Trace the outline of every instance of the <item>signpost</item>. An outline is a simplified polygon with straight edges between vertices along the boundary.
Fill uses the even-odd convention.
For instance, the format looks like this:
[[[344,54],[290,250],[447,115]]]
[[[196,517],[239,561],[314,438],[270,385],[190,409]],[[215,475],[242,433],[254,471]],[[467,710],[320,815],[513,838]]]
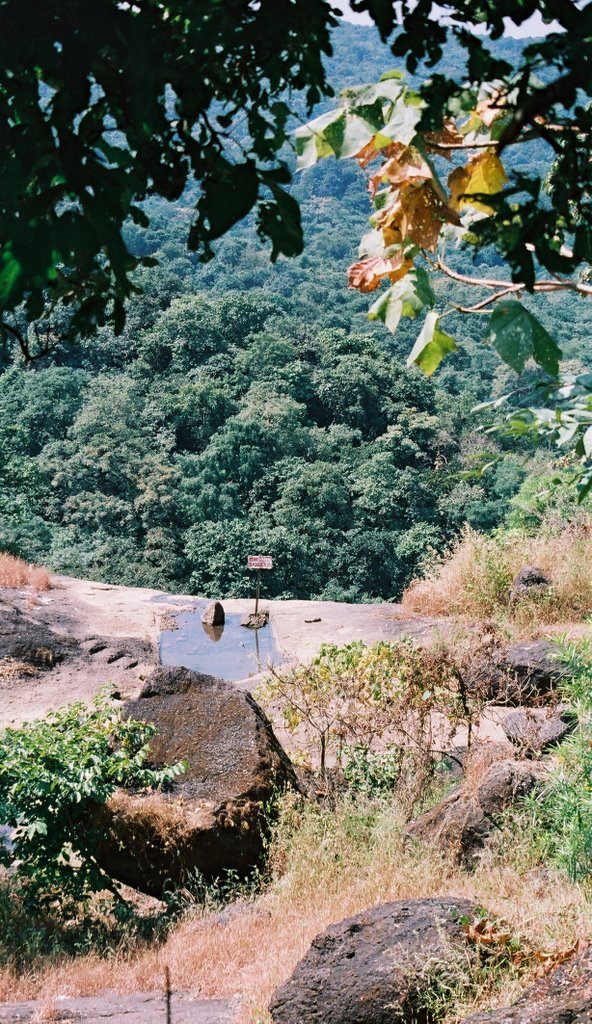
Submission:
[[[257,571],[256,588],[255,616],[257,615],[260,595],[260,576],[261,570],[269,570],[273,568],[272,556],[266,555],[249,555],[247,561],[249,569]]]

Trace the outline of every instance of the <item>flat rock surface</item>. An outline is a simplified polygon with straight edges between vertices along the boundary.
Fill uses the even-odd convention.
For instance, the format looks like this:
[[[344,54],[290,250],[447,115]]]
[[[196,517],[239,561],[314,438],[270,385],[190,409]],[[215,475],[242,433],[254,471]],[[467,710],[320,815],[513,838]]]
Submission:
[[[95,997],[59,998],[0,1005],[0,1023],[5,1024],[16,1024],[20,1022],[47,1021],[92,1024],[120,1021],[130,1024],[165,1024],[166,1018],[165,998],[162,992],[124,995],[107,994]],[[174,1024],[232,1024],[236,1019],[236,1004],[223,1000],[196,1000],[187,995],[174,993],[171,999],[171,1017]]]
[[[43,716],[49,711],[75,700],[89,701],[106,683],[113,683],[124,699],[136,697],[157,661],[158,640],[163,627],[169,628],[174,613],[193,608],[193,598],[145,588],[128,587],[53,575],[51,590],[36,595],[28,589],[0,588],[0,637],[14,635],[16,619],[28,632],[33,648],[54,650],[58,657],[34,665],[33,673],[19,669],[18,651],[0,650],[0,660],[11,657],[10,671],[0,672],[0,728]],[[264,600],[260,609],[269,613],[270,626],[283,660],[309,661],[324,643],[344,644],[357,639],[370,643],[406,634],[421,636],[439,628],[448,630],[452,621],[418,617],[397,603],[360,605],[334,602]],[[246,598],[224,601],[224,611],[243,615],[253,611],[255,601]],[[257,682],[252,677],[234,685],[241,689],[252,690]]]

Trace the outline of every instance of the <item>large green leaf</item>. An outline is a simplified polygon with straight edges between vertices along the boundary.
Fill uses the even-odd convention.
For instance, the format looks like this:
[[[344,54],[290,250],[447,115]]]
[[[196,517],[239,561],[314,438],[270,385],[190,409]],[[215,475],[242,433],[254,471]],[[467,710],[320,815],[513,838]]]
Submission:
[[[554,340],[539,321],[517,300],[508,300],[498,304],[491,316],[486,340],[491,342],[502,359],[516,371],[521,374],[527,361],[532,358],[552,376],[557,376],[561,351]]]
[[[391,286],[386,292],[382,293],[369,310],[368,316],[370,320],[380,319],[390,332],[394,333],[402,315],[413,320],[424,307],[433,305],[435,298],[427,273],[421,268],[416,268]]]
[[[408,366],[415,364],[428,376],[433,373],[445,356],[457,350],[457,346],[453,338],[440,329],[438,312],[429,311],[426,317],[423,328],[415,343],[407,361]]]

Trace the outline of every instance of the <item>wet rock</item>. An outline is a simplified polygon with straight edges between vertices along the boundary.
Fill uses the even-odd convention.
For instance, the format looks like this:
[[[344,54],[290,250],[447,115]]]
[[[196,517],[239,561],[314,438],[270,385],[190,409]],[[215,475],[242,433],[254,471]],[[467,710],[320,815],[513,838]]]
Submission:
[[[502,724],[504,732],[510,742],[526,756],[537,755],[546,751],[558,744],[575,729],[577,722],[575,714],[565,705],[561,705],[556,708],[526,708],[513,710],[507,714]]]
[[[214,627],[219,627],[224,625],[225,621],[225,614],[223,606],[220,602],[216,601],[209,604],[203,613],[201,619],[202,623]]]
[[[477,780],[470,779],[412,822],[408,829],[408,835],[435,844],[453,856],[457,862],[468,868],[472,867],[478,855],[501,813],[520,797],[527,795],[540,780],[543,770],[536,763],[505,758],[488,765]]]
[[[509,1006],[482,1013],[474,1014],[465,1019],[463,1024],[589,1024],[592,1020],[592,948],[573,957],[528,989],[517,1002]]]
[[[253,629],[259,629],[264,627],[269,621],[269,612],[265,610],[257,613],[253,612],[246,615],[241,619],[241,626]]]
[[[430,1020],[428,995],[440,977],[450,971],[451,960],[468,949],[460,918],[474,914],[473,906],[465,900],[438,898],[434,899],[400,901],[383,904],[329,927],[314,939],[311,946],[290,977],[274,994],[270,1008],[273,1024],[389,1024],[411,1021],[426,1024]]]
[[[125,715],[156,725],[158,731],[151,741],[151,763],[157,767],[184,759],[190,763],[187,773],[176,779],[168,793],[149,795],[118,792],[96,820],[108,832],[99,852],[101,864],[114,878],[160,899],[166,890],[182,884],[194,870],[210,880],[232,870],[245,874],[263,855],[267,823],[267,807],[281,788],[298,785],[290,761],[277,740],[267,718],[249,694],[240,691],[226,681],[178,667],[162,667],[154,671],[137,700],[126,702]]]
[[[527,565],[521,568],[513,583],[510,593],[509,600],[510,606],[514,605],[519,600],[534,593],[543,593],[547,591],[551,584],[551,582],[538,567]]]

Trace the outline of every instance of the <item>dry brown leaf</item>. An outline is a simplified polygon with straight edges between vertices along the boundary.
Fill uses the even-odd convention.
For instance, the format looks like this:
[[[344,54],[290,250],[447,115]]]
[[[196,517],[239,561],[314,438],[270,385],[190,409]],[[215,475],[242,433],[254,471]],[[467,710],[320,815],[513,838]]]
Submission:
[[[378,157],[385,159],[395,156],[406,148],[403,144],[394,142],[377,149],[373,138],[355,155],[355,159],[364,170],[372,161]]]
[[[432,173],[427,163],[423,160],[418,152],[406,146],[398,153],[391,155],[376,174],[370,180],[370,191],[374,194],[382,182],[387,182],[396,187],[404,186],[409,183],[425,181],[432,178]]]
[[[442,227],[448,221],[447,208],[429,182],[416,186],[410,186],[401,190],[401,211],[400,228],[402,236],[410,239],[419,247],[433,251],[436,247]]]
[[[455,146],[462,145],[464,138],[458,130],[454,121],[450,120],[445,122],[444,126],[440,131],[426,133],[424,140],[425,148],[427,152],[434,152],[450,160],[451,158],[450,152],[445,151],[447,146]]]
[[[543,977],[572,957],[584,953],[590,946],[590,941],[579,937],[571,946],[563,950],[547,951],[537,950],[534,954],[535,959],[539,961],[539,967],[536,973],[536,977]]]
[[[479,917],[475,916],[470,922],[464,925],[464,933],[469,941],[479,945],[500,946],[506,946],[510,941],[511,937],[511,933],[503,923],[486,917]]]
[[[391,282],[395,282],[406,274],[413,264],[409,261],[405,260],[401,252],[390,258],[378,257],[367,258],[351,265],[347,270],[349,287],[355,288],[363,292],[370,292],[375,290],[384,278],[388,278]]]

